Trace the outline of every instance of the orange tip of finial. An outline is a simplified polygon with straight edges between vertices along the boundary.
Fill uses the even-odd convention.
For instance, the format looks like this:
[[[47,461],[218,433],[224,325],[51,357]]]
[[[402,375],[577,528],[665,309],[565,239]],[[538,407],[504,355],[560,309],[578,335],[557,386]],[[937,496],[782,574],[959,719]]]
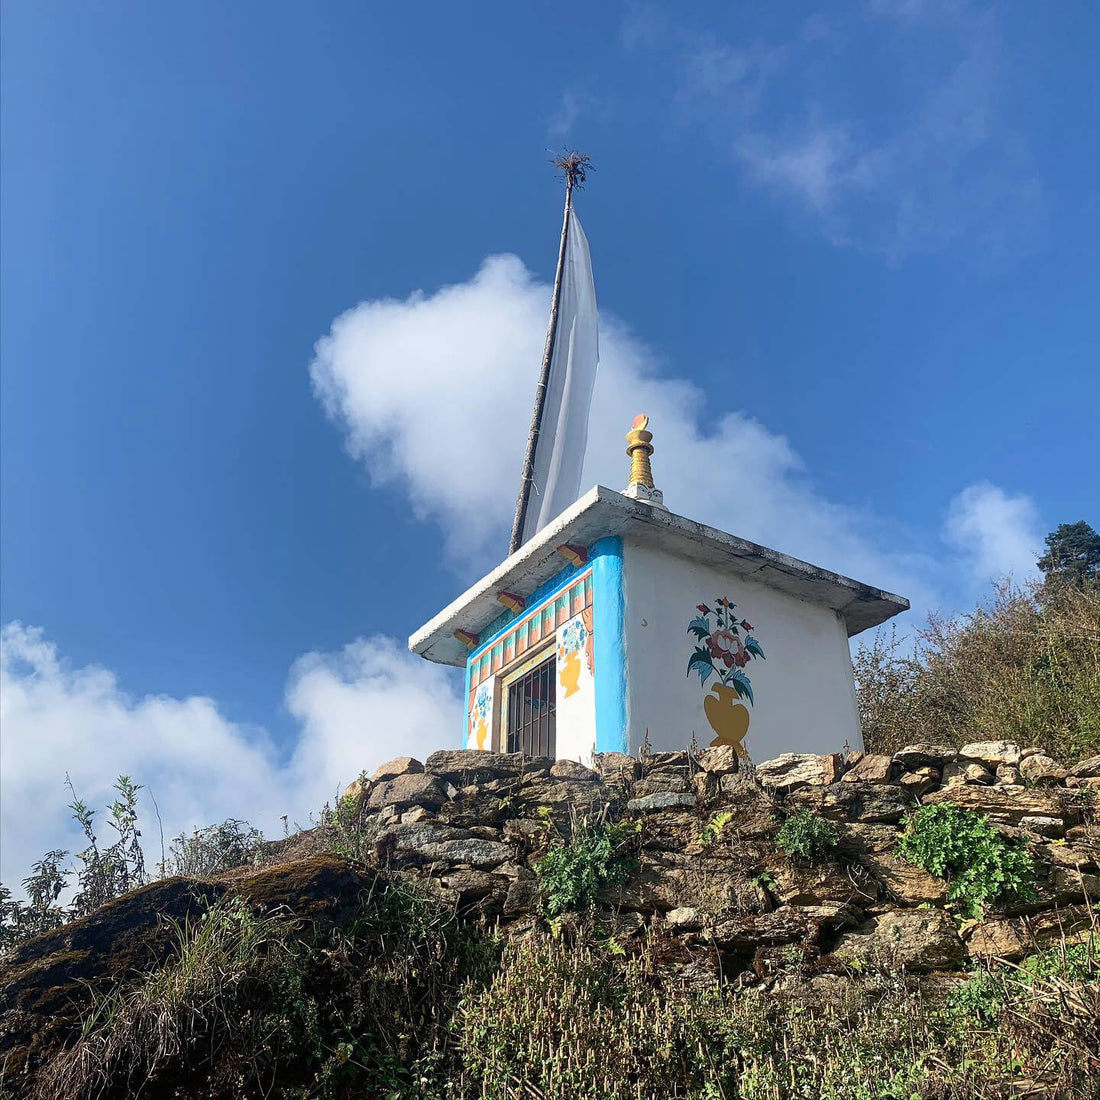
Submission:
[[[632,423],[633,430],[644,430],[648,428],[649,419],[647,415],[640,413],[634,419]]]

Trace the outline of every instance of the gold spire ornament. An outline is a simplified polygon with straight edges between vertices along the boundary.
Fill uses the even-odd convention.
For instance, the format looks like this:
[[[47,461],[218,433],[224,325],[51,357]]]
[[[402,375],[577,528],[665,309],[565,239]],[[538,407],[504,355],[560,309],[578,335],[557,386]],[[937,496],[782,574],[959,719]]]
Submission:
[[[649,418],[644,414],[638,414],[633,421],[631,430],[626,435],[627,446],[626,451],[631,460],[629,483],[624,495],[667,511],[663,503],[663,495],[660,489],[655,488],[650,460],[654,450],[652,444],[653,434],[648,430]]]

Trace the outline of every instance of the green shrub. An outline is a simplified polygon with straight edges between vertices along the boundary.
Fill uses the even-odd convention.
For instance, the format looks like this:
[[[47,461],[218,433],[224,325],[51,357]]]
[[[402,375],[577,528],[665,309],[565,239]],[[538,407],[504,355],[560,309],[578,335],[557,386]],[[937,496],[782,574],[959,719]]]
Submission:
[[[971,916],[979,915],[986,904],[1014,893],[1022,897],[1031,896],[1035,862],[1024,847],[1008,840],[994,829],[983,814],[945,804],[925,805],[905,821],[905,831],[897,845],[898,855],[948,882],[948,898],[958,904],[964,913]]]
[[[986,971],[979,971],[956,989],[949,997],[949,1007],[955,1013],[972,1018],[986,1024],[993,1024],[998,1020],[1004,1007],[1006,996],[1004,984],[998,977]]]
[[[254,862],[263,842],[263,833],[245,821],[229,818],[219,824],[194,829],[190,835],[182,834],[174,838],[171,842],[168,856],[162,868],[165,875],[178,875],[197,878],[209,877]]]
[[[811,811],[803,809],[786,819],[778,831],[776,841],[778,847],[792,856],[807,860],[814,860],[837,845],[840,836],[832,824]]]
[[[582,911],[591,907],[601,887],[624,883],[636,865],[634,845],[640,825],[630,822],[592,824],[583,818],[574,823],[571,836],[565,843],[551,849],[537,864],[535,869],[543,895],[543,909],[547,916],[554,917],[570,911]]]

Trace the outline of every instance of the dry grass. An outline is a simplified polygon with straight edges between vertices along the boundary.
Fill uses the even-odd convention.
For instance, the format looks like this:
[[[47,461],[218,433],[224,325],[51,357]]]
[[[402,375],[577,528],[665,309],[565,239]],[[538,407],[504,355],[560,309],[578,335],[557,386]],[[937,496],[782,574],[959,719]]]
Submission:
[[[976,740],[1004,739],[1042,747],[1064,762],[1100,753],[1100,588],[1064,586],[1052,594],[1040,585],[1016,586],[1006,582],[997,587],[989,601],[959,619],[932,614],[912,653],[891,633],[881,631],[856,651],[855,663],[865,743],[868,751],[889,753],[906,744],[927,741],[957,745]]]

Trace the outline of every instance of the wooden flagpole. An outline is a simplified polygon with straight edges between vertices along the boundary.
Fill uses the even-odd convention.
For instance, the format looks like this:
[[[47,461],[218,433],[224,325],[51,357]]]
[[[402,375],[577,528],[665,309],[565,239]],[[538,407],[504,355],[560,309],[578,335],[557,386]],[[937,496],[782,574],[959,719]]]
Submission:
[[[540,433],[551,362],[555,345],[564,262],[567,246],[569,221],[574,186],[585,182],[589,159],[586,154],[569,153],[555,159],[555,165],[563,170],[566,178],[566,195],[562,229],[553,290],[551,311],[529,434],[508,552],[509,556],[518,550],[523,540],[522,534],[530,501],[535,456]]]

